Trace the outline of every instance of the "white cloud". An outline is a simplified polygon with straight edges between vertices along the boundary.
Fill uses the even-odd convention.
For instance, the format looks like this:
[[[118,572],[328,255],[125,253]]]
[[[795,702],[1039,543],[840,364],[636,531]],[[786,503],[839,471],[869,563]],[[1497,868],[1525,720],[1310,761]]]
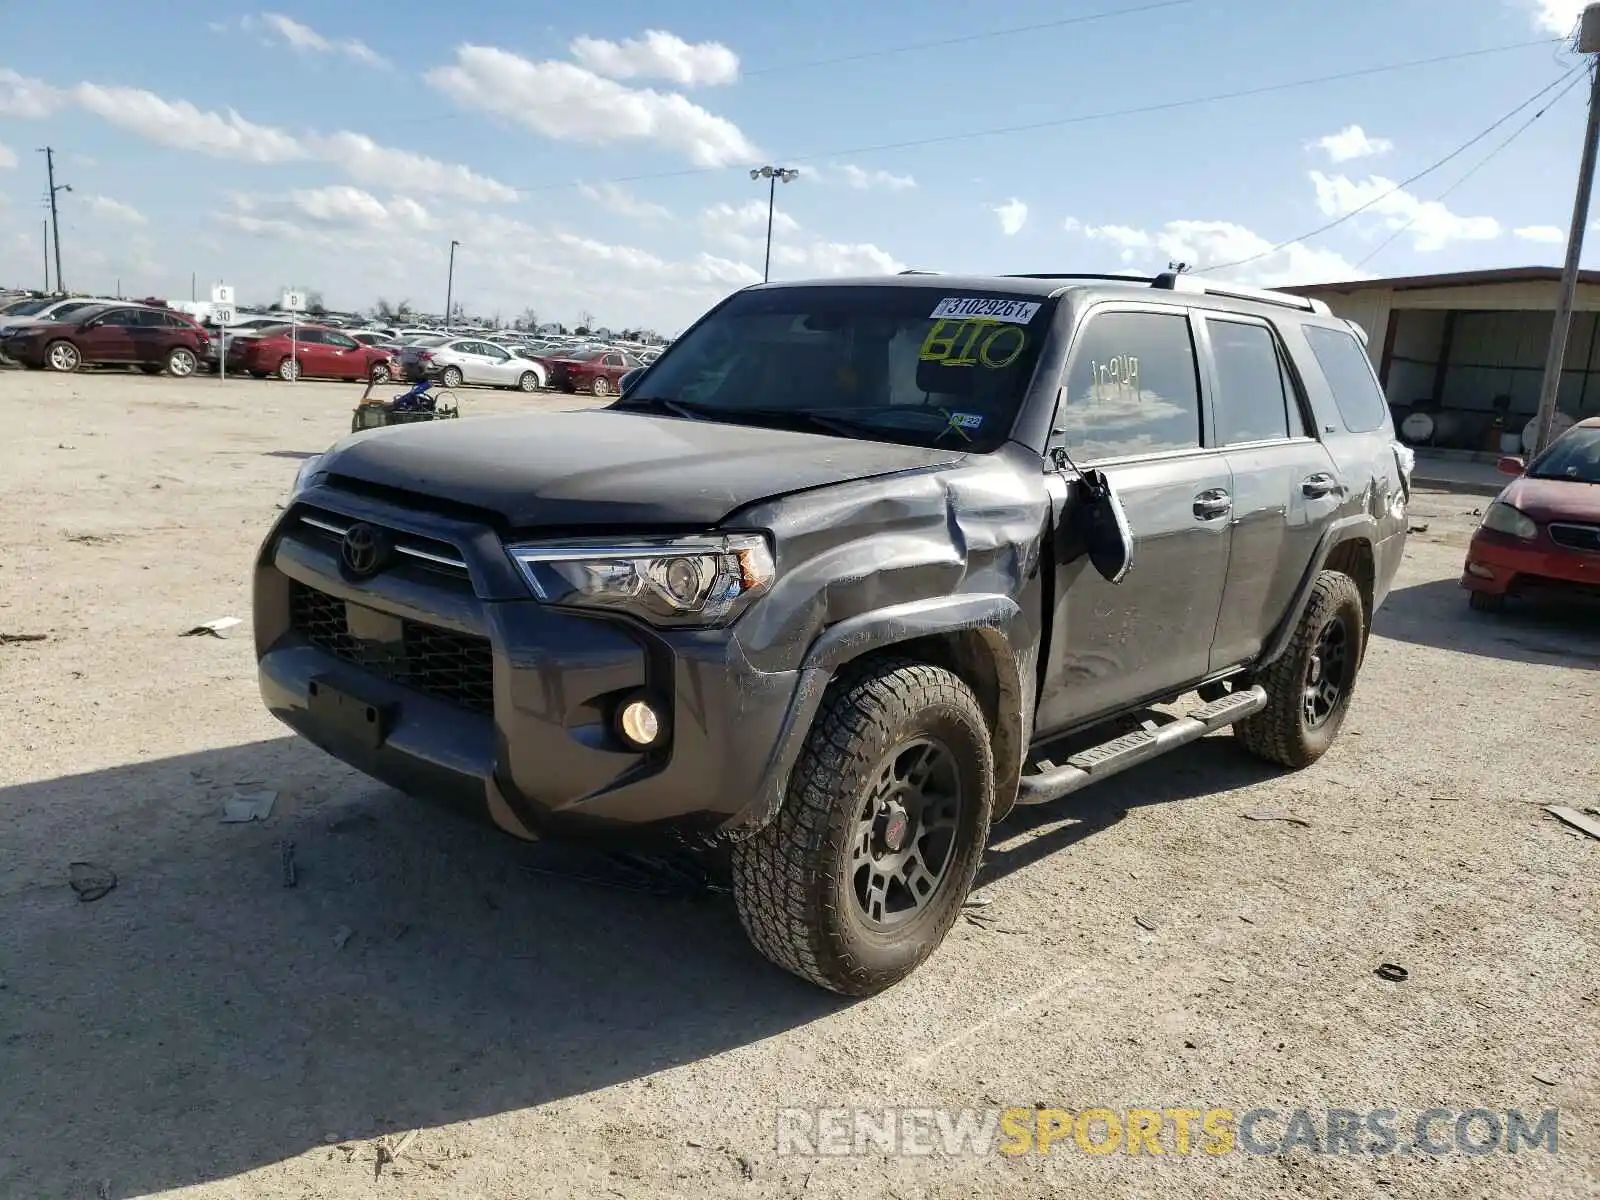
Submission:
[[[914,176],[895,174],[883,169],[870,170],[851,164],[832,164],[831,170],[842,182],[855,189],[864,190],[879,188],[895,191],[911,189],[917,186]]]
[[[428,210],[415,200],[401,196],[394,197],[386,204],[370,193],[350,185],[334,185],[316,189],[295,190],[289,193],[288,202],[301,213],[317,221],[329,224],[349,224],[376,227],[391,225],[419,229],[433,228],[435,222]]]
[[[241,19],[241,26],[248,31],[259,31],[274,35],[290,48],[303,53],[338,54],[369,66],[388,67],[388,62],[364,42],[354,38],[338,40],[328,38],[309,27],[285,15],[268,12],[257,17],[247,16]]]
[[[682,153],[697,166],[714,167],[755,160],[759,153],[735,124],[696,105],[680,94],[629,87],[573,63],[556,61],[533,62],[494,47],[465,45],[457,47],[455,64],[430,70],[426,77],[430,84],[462,105],[508,118],[548,138],[594,144],[646,140]]]
[[[1390,231],[1406,230],[1418,251],[1438,251],[1454,241],[1489,241],[1499,237],[1503,229],[1493,217],[1465,217],[1454,213],[1439,201],[1424,201],[1403,190],[1397,190],[1394,182],[1379,176],[1357,181],[1341,175],[1331,177],[1314,170],[1309,174],[1316,190],[1318,207],[1327,216],[1345,216],[1365,207],[1363,215],[1376,218]]]
[[[216,157],[263,163],[279,163],[307,158],[306,148],[294,136],[282,131],[250,122],[231,109],[223,113],[202,110],[187,101],[168,101],[145,90],[83,83],[70,90],[77,104],[108,122],[155,142]]]
[[[739,240],[752,232],[759,232],[764,236],[768,221],[768,204],[763,200],[752,199],[737,207],[722,201],[704,210],[702,220],[709,232],[727,239]],[[775,237],[799,232],[800,224],[791,216],[779,208],[772,211],[772,228]]]
[[[1516,228],[1512,232],[1515,237],[1523,240],[1545,244],[1565,244],[1567,237],[1567,232],[1559,227],[1548,225],[1536,225]]]
[[[1385,155],[1393,150],[1394,144],[1390,139],[1369,137],[1360,125],[1352,124],[1337,133],[1325,136],[1310,143],[1311,147],[1324,151],[1335,164],[1362,158]]]
[[[809,233],[790,215],[778,209],[773,214],[773,264],[795,268],[786,274],[792,277],[819,275],[839,276],[898,272],[906,265],[874,244],[837,242]],[[752,199],[737,207],[722,202],[705,209],[700,217],[709,235],[759,262],[765,254],[768,205],[764,201]]]
[[[24,76],[9,68],[0,68],[0,115],[28,119],[38,119],[49,115],[61,105],[62,97],[58,90],[39,80]]]
[[[1165,270],[1169,262],[1180,261],[1201,266],[1214,263],[1227,263],[1264,255],[1250,263],[1217,275],[1238,283],[1269,287],[1289,284],[1355,280],[1368,277],[1337,253],[1310,247],[1297,242],[1276,250],[1272,242],[1244,226],[1224,221],[1176,220],[1152,231],[1121,225],[1092,226],[1074,222],[1073,226],[1090,239],[1113,247],[1123,265],[1141,264],[1153,271]]]
[[[400,191],[447,195],[478,202],[508,202],[518,198],[515,189],[457,164],[447,164],[420,154],[382,146],[366,135],[342,130],[332,135],[307,137],[308,148],[321,160],[341,168],[358,183],[392,187]]]
[[[1538,29],[1563,38],[1573,32],[1583,11],[1591,0],[1527,0]]]
[[[111,198],[100,195],[89,195],[83,199],[92,213],[97,216],[108,220],[132,224],[146,224],[146,217],[131,206]]]
[[[18,160],[14,151],[2,143],[0,143],[0,169],[10,169],[15,168],[18,164]]]
[[[807,247],[804,263],[819,274],[840,276],[853,275],[892,274],[906,269],[906,265],[881,248],[869,243],[840,243],[817,239]]]
[[[724,283],[740,287],[761,281],[761,274],[747,264],[702,252],[692,266],[696,276],[710,283]]]
[[[683,86],[729,84],[738,78],[739,58],[730,48],[718,42],[690,43],[668,32],[648,29],[643,38],[619,42],[580,36],[569,45],[573,58],[594,73],[616,79],[661,79]]]
[[[598,185],[580,184],[579,190],[586,197],[611,212],[633,219],[645,222],[658,222],[670,219],[671,213],[665,207],[637,198],[615,183],[602,183]]]
[[[1018,234],[1026,223],[1028,216],[1028,205],[1021,200],[1013,197],[1004,204],[993,206],[992,210],[997,216],[1002,233],[1009,237]]]

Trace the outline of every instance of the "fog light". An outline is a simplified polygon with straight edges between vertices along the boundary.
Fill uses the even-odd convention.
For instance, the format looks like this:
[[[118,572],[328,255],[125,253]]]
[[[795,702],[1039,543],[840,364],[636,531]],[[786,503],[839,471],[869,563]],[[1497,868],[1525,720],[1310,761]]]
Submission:
[[[617,724],[622,737],[636,748],[644,749],[655,745],[661,737],[663,725],[662,717],[646,699],[636,698],[625,703],[618,712]]]
[[[1475,562],[1468,562],[1466,568],[1469,574],[1479,578],[1490,579],[1494,579],[1494,571]]]

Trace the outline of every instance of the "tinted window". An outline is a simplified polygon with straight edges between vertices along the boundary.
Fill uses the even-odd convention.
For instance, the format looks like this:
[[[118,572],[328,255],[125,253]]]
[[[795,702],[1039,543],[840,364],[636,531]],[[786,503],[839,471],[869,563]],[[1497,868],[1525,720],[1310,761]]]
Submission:
[[[1290,436],[1288,387],[1274,334],[1265,326],[1207,318],[1207,323],[1217,375],[1218,388],[1215,417],[1219,444],[1225,445],[1284,438]]]
[[[1366,351],[1354,336],[1342,331],[1307,325],[1304,333],[1328,382],[1346,427],[1351,432],[1370,432],[1381,427],[1388,416],[1387,403],[1374,374]]]
[[[350,349],[358,347],[360,343],[348,336],[341,333],[328,333],[323,336],[327,343],[342,349]]]
[[[1188,319],[1182,314],[1108,313],[1091,318],[1076,341],[1064,399],[1057,413],[1054,439],[1078,459],[1090,461],[1198,447],[1201,443],[1197,362]]]
[[[103,319],[104,324],[121,327],[136,327],[142,324],[142,314],[139,310],[127,309],[110,311]]]

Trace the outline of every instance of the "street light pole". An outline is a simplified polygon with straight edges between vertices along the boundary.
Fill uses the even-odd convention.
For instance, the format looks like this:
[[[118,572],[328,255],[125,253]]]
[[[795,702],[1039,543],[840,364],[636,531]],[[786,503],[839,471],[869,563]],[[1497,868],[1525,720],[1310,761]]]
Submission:
[[[43,235],[44,275],[44,286],[43,290],[45,294],[49,294],[50,267],[49,244],[49,220],[42,221]]]
[[[775,190],[778,182],[788,183],[797,178],[800,173],[798,169],[768,165],[750,170],[750,176],[752,180],[768,179],[769,183],[769,205],[767,229],[765,262],[763,276],[764,283],[770,279],[770,265],[775,204]]]
[[[1600,3],[1587,5],[1582,15],[1578,36],[1578,52],[1590,56],[1591,87],[1588,116],[1572,220],[1557,305],[1554,316],[1536,419],[1533,456],[1543,452],[1550,442],[1571,323],[1571,317],[1592,193],[1597,147],[1600,143],[1600,71],[1593,56],[1600,52]]]
[[[450,243],[449,258],[449,266],[447,280],[447,297],[445,315],[445,330],[449,330],[451,325],[453,293],[453,273],[455,253],[456,249],[461,243],[453,239]]]
[[[54,176],[53,163],[53,148],[48,146],[39,150],[47,156],[47,174],[49,190],[50,219],[54,240],[57,291],[64,295],[66,291],[64,285],[62,273],[57,202],[57,194],[62,191],[73,191],[69,184],[56,185]]]

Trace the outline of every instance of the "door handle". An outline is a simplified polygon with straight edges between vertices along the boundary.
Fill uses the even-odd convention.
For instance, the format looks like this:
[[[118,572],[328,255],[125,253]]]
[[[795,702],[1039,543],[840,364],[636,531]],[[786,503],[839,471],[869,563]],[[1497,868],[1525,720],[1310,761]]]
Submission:
[[[1332,475],[1327,473],[1315,473],[1302,481],[1302,492],[1305,497],[1313,499],[1325,497],[1329,495],[1342,493],[1344,489]]]
[[[1193,506],[1194,515],[1201,520],[1211,520],[1227,514],[1231,509],[1231,498],[1227,492],[1220,489],[1214,489],[1202,492],[1195,496]]]

